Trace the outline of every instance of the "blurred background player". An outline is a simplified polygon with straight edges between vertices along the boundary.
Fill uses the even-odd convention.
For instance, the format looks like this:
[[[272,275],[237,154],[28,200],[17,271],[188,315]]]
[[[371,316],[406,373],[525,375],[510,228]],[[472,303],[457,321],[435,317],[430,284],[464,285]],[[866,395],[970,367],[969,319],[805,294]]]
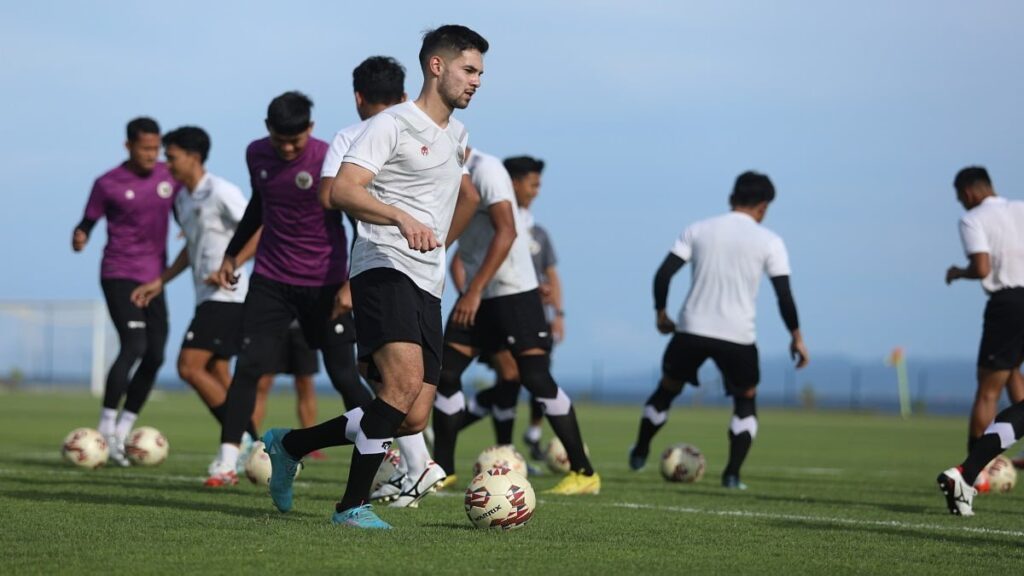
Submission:
[[[731,212],[695,223],[684,230],[657,272],[654,282],[654,293],[657,329],[663,334],[674,334],[664,354],[660,384],[645,405],[637,440],[629,455],[629,465],[634,471],[645,467],[653,437],[666,422],[670,404],[686,384],[699,385],[697,374],[701,365],[710,357],[722,373],[726,394],[733,397],[734,411],[729,428],[729,459],[722,475],[722,486],[730,488],[746,489],[740,481],[740,468],[758,431],[755,397],[760,374],[755,332],[756,298],[762,274],[769,276],[777,296],[782,317],[791,335],[790,351],[799,369],[807,365],[809,357],[800,332],[797,311],[789,285],[790,267],[787,251],[781,237],[761,225],[776,190],[766,175],[747,171],[737,178],[730,198]],[[676,323],[669,319],[665,309],[671,277],[689,261],[693,268],[691,286]]]
[[[165,285],[191,266],[195,292],[196,308],[179,353],[177,365],[179,375],[195,390],[218,422],[223,425],[227,390],[231,382],[229,359],[237,354],[240,341],[242,310],[248,287],[248,273],[239,267],[238,280],[233,289],[220,288],[216,280],[224,252],[248,204],[240,189],[232,183],[204,169],[211,145],[209,135],[200,127],[184,126],[164,135],[163,140],[168,169],[180,186],[173,204],[174,215],[187,243],[170,267],[157,278],[138,287],[130,295],[135,306],[146,308],[162,293]],[[238,256],[239,266],[253,256],[259,237],[257,232]],[[243,439],[251,443],[257,433],[251,422]]]
[[[163,362],[168,330],[168,316],[165,298],[160,294],[144,310],[132,304],[131,293],[136,287],[159,276],[166,266],[168,224],[176,186],[165,164],[157,161],[161,144],[159,125],[152,118],[140,117],[128,122],[125,146],[129,155],[126,161],[99,177],[94,184],[82,219],[73,231],[72,248],[76,252],[83,250],[97,221],[103,217],[107,218],[107,240],[101,266],[101,284],[111,319],[118,333],[120,349],[107,377],[98,430],[106,438],[110,448],[110,459],[123,466],[130,464],[124,454],[123,445],[151,391],[158,370]]]
[[[600,480],[585,453],[574,408],[568,396],[556,383],[550,373],[551,333],[545,316],[527,235],[518,232],[525,228],[520,220],[510,176],[500,160],[472,149],[466,165],[481,199],[480,205],[461,239],[457,257],[462,260],[465,271],[465,287],[450,315],[446,329],[441,378],[434,409],[435,456],[450,475],[454,473],[454,453],[456,438],[466,415],[461,375],[478,354],[507,348],[513,357],[523,384],[544,406],[549,422],[566,449],[572,467],[569,473],[550,493],[569,495],[600,493]],[[493,413],[497,420],[508,412],[514,416],[519,386],[499,385],[495,390]],[[505,440],[511,441],[510,426]]]
[[[1005,388],[1012,403],[1024,401],[1024,379],[1019,371],[1024,356],[1024,202],[1008,200],[997,196],[985,167],[971,166],[960,170],[953,181],[958,200],[967,212],[960,220],[959,227],[963,248],[968,260],[968,267],[951,266],[946,273],[946,284],[962,279],[979,280],[989,298],[984,313],[983,333],[977,358],[977,388],[969,422],[968,452],[983,434],[996,416],[999,398]]]
[[[230,286],[237,281],[238,255],[256,231],[263,227],[242,319],[242,343],[227,400],[227,414],[222,431],[218,465],[205,484],[213,488],[237,483],[236,467],[242,436],[255,407],[258,379],[274,370],[273,362],[284,345],[290,323],[297,319],[310,346],[322,351],[325,369],[334,387],[345,397],[369,396],[359,379],[351,342],[355,332],[349,317],[341,316],[338,324],[330,321],[338,294],[347,279],[347,243],[339,212],[323,210],[317,195],[319,175],[329,144],[312,137],[311,100],[300,92],[289,91],[273,99],[269,105],[265,125],[270,136],[252,142],[245,153],[254,194],[225,254],[219,277],[222,286]]]

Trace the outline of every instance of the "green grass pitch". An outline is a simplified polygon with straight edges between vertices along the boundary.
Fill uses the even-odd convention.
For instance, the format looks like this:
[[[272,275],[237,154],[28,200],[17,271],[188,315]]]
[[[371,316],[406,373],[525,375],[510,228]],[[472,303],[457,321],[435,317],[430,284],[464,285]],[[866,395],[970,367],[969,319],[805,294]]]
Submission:
[[[390,532],[362,532],[332,527],[328,515],[341,492],[350,449],[332,449],[326,461],[310,463],[297,482],[295,510],[277,514],[264,490],[248,483],[216,492],[201,487],[206,467],[218,444],[218,428],[195,396],[182,393],[156,394],[138,423],[162,429],[172,445],[169,461],[156,468],[82,470],[63,463],[58,452],[63,435],[77,426],[94,426],[100,402],[85,395],[46,393],[0,394],[0,574],[126,574],[130,573],[389,574],[851,574],[1020,573],[1024,568],[1024,487],[1008,495],[982,495],[976,501],[976,518],[951,517],[933,481],[938,472],[961,459],[967,418],[916,417],[908,421],[887,415],[761,410],[759,434],[744,470],[747,492],[726,491],[717,485],[727,450],[725,409],[676,407],[655,443],[655,450],[681,440],[699,445],[709,460],[708,476],[695,485],[673,485],[661,480],[654,460],[640,474],[628,471],[625,455],[636,429],[640,407],[578,406],[582,429],[604,483],[601,496],[568,498],[541,495],[558,480],[551,474],[531,479],[539,497],[536,515],[524,529],[505,533],[473,529],[464,514],[460,491],[428,497],[417,510],[381,508],[380,515],[396,527]],[[489,423],[481,423],[461,438],[458,451],[459,485],[466,485],[474,456],[493,439]],[[272,396],[267,424],[286,425],[294,421],[291,396]],[[341,402],[325,391],[321,396],[320,416],[337,415]]]

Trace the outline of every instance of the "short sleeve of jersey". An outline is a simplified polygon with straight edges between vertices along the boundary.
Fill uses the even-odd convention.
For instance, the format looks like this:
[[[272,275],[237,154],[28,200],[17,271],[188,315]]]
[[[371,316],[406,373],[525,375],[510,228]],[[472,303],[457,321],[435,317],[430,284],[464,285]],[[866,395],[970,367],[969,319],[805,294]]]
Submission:
[[[671,253],[674,254],[685,261],[690,261],[692,254],[694,230],[692,227],[685,229],[677,239],[671,249]]]
[[[86,207],[84,215],[86,219],[95,221],[100,219],[105,213],[105,190],[100,184],[99,180],[94,182]]]
[[[224,183],[218,190],[218,200],[223,209],[225,220],[229,221],[236,226],[241,220],[244,214],[248,202],[241,192],[240,188],[228,183]]]
[[[344,131],[339,131],[332,140],[325,156],[321,171],[321,178],[332,178],[336,177],[340,169],[342,162],[351,146],[352,142],[350,138],[346,135]]]
[[[497,163],[483,162],[479,168],[483,172],[473,181],[479,183],[478,189],[481,199],[481,204],[488,207],[504,201],[512,202],[515,197],[511,181],[503,167]]]
[[[978,222],[968,216],[964,216],[960,221],[959,230],[964,251],[967,256],[980,253],[987,253],[991,251],[988,239]]]
[[[385,164],[394,154],[398,144],[399,132],[398,121],[390,114],[385,112],[378,114],[371,119],[364,130],[353,142],[344,156],[342,161],[360,166],[370,171],[375,175],[379,173]]]
[[[769,244],[764,270],[766,275],[771,278],[782,276],[789,276],[791,272],[788,254],[784,243],[781,238],[775,236]]]

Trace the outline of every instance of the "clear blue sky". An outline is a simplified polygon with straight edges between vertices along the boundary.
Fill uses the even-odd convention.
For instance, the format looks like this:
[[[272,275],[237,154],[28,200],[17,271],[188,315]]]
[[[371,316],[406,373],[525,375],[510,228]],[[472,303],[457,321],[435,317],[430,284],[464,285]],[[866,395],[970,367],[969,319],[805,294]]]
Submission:
[[[495,155],[531,153],[549,162],[535,215],[554,237],[566,288],[567,342],[556,352],[556,374],[585,376],[599,358],[608,374],[648,373],[658,364],[665,342],[653,329],[651,282],[655,270],[683,226],[724,210],[731,183],[739,172],[753,168],[771,175],[779,193],[765,223],[785,237],[791,254],[795,292],[810,353],[881,359],[893,345],[904,345],[912,357],[974,357],[985,298],[978,284],[943,285],[945,267],[963,261],[955,223],[961,213],[950,184],[957,169],[972,162],[987,165],[1001,194],[1024,198],[1022,85],[1024,4],[1008,1],[750,2],[423,2],[394,4],[333,2],[4,2],[0,8],[0,155],[6,207],[0,214],[0,298],[101,299],[98,271],[105,226],[100,224],[86,253],[71,254],[70,231],[80,217],[93,178],[123,160],[123,124],[136,114],[152,115],[167,129],[186,123],[204,126],[213,137],[208,169],[245,186],[244,146],[263,134],[262,120],[270,97],[297,88],[315,99],[316,134],[322,138],[357,120],[351,101],[351,69],[370,54],[394,55],[409,69],[408,91],[416,95],[421,79],[415,60],[422,30],[449,22],[469,24],[491,40],[482,90],[460,117],[469,127],[472,144]],[[759,339],[764,356],[784,354],[788,340],[766,283],[760,300]],[[192,287],[184,277],[171,287],[172,333],[168,354],[172,359],[193,307]],[[672,283],[671,308],[680,304],[690,281],[686,271]]]

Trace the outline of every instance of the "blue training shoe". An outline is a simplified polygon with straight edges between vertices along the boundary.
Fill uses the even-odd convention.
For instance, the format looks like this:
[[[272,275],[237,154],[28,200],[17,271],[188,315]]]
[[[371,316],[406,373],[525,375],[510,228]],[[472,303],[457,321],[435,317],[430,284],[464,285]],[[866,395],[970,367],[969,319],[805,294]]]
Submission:
[[[381,519],[373,512],[372,505],[366,504],[341,512],[335,512],[332,518],[332,523],[336,525],[349,526],[365,529],[392,529],[391,525]]]
[[[267,431],[263,436],[264,450],[269,456],[272,468],[271,477],[269,483],[269,490],[272,500],[279,511],[288,512],[292,507],[293,497],[292,484],[301,461],[292,458],[283,447],[281,440],[291,430],[284,428],[274,428]]]
[[[641,454],[637,452],[637,446],[630,447],[629,456],[629,466],[632,471],[641,471],[646,465],[648,454]]]

